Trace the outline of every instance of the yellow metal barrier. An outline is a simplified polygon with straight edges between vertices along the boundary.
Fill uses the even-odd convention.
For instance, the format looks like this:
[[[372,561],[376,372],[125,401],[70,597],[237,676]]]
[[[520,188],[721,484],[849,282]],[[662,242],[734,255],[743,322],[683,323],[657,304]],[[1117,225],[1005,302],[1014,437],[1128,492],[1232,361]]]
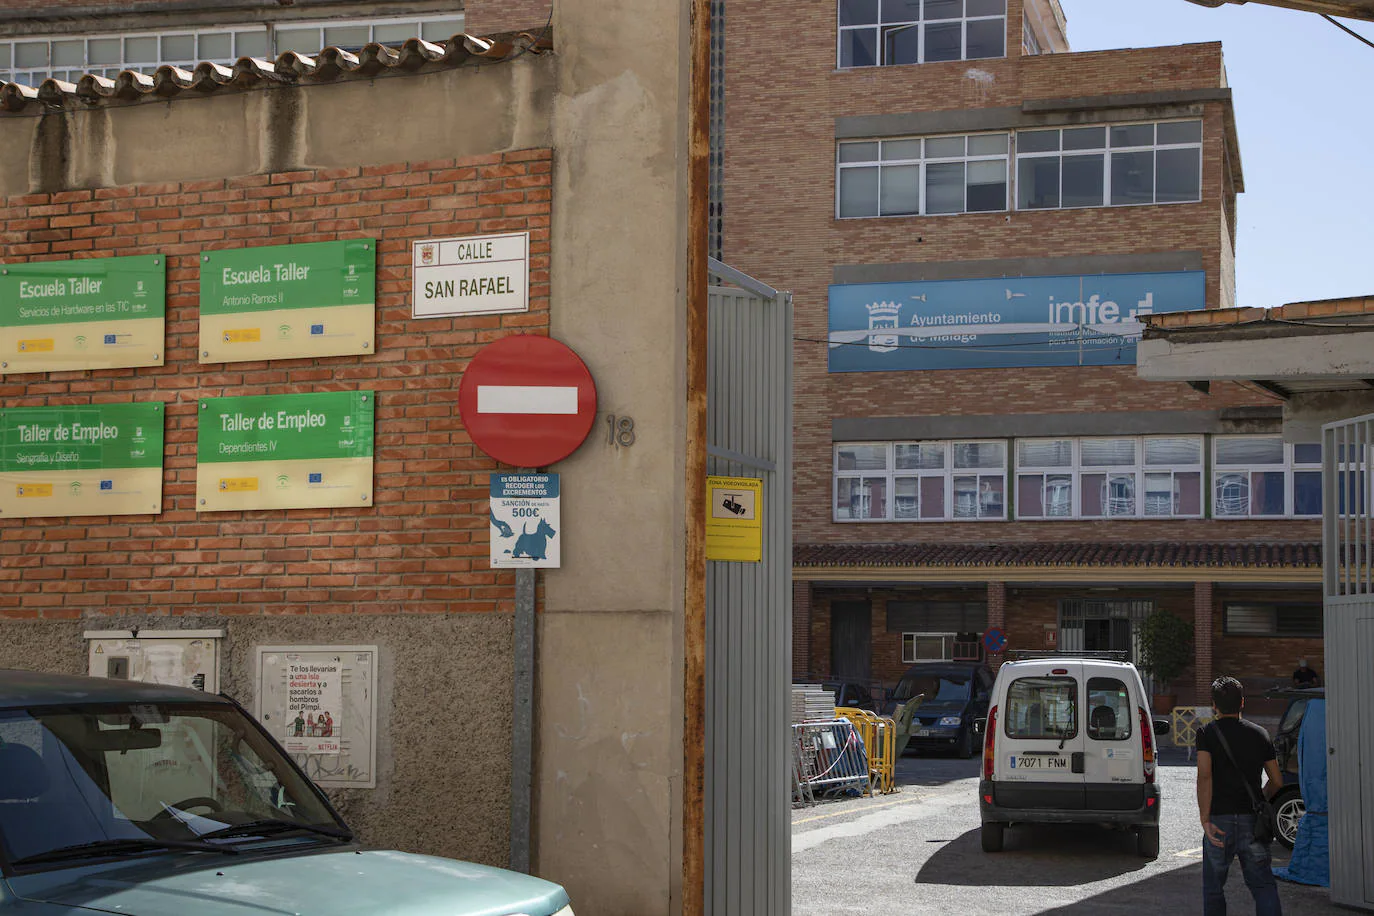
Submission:
[[[836,707],[836,714],[846,719],[852,724],[864,743],[868,757],[872,785],[876,791],[886,794],[895,793],[896,732],[896,724],[892,718],[878,716],[869,711],[850,707]]]
[[[1198,731],[1213,718],[1213,710],[1209,707],[1175,707],[1171,713],[1171,738],[1175,747],[1188,747],[1188,756],[1190,760],[1195,750]]]

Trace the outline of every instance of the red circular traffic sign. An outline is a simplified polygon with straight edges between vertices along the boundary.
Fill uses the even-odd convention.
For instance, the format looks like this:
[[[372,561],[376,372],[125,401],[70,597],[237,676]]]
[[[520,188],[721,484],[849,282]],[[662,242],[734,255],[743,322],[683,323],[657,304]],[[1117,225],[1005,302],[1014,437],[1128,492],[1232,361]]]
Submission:
[[[488,455],[504,463],[521,467],[543,468],[568,456],[584,441],[594,423],[597,402],[594,382],[585,364],[571,348],[546,336],[518,335],[500,339],[483,347],[467,367],[459,386],[459,407],[461,418],[474,443]]]

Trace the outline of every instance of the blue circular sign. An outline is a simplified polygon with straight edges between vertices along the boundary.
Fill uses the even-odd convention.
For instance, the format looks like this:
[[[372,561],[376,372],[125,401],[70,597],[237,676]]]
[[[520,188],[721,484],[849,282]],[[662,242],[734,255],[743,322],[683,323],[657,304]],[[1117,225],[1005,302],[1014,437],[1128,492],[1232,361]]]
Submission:
[[[983,635],[983,643],[985,648],[989,653],[996,654],[1002,653],[1006,648],[1008,640],[1007,635],[1001,628],[993,627],[987,630]]]

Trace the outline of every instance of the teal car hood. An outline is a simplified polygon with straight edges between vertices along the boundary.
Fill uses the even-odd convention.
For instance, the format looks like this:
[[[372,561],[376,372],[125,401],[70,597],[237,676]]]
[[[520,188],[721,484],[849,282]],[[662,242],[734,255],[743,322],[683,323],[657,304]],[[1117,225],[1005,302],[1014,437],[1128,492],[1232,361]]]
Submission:
[[[551,916],[570,902],[564,890],[556,884],[517,873],[461,861],[398,852],[349,849],[302,855],[276,855],[264,858],[217,856],[211,862],[201,855],[172,862],[165,856],[9,877],[9,888],[23,900],[83,911],[116,913],[122,916],[244,916],[350,916],[354,914],[409,916]]]

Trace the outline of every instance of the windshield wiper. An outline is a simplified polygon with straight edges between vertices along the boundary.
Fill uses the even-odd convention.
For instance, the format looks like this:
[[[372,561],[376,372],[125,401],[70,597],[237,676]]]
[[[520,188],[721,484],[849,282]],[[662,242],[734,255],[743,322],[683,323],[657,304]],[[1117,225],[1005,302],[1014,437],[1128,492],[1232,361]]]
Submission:
[[[232,825],[205,833],[200,836],[201,840],[248,836],[263,836],[296,831],[304,831],[334,839],[347,841],[353,839],[352,833],[334,828],[284,819],[262,819],[240,824]]]
[[[239,850],[201,841],[145,838],[123,838],[102,840],[54,849],[13,860],[15,866],[84,858],[95,858],[151,850],[185,850],[237,854]]]

